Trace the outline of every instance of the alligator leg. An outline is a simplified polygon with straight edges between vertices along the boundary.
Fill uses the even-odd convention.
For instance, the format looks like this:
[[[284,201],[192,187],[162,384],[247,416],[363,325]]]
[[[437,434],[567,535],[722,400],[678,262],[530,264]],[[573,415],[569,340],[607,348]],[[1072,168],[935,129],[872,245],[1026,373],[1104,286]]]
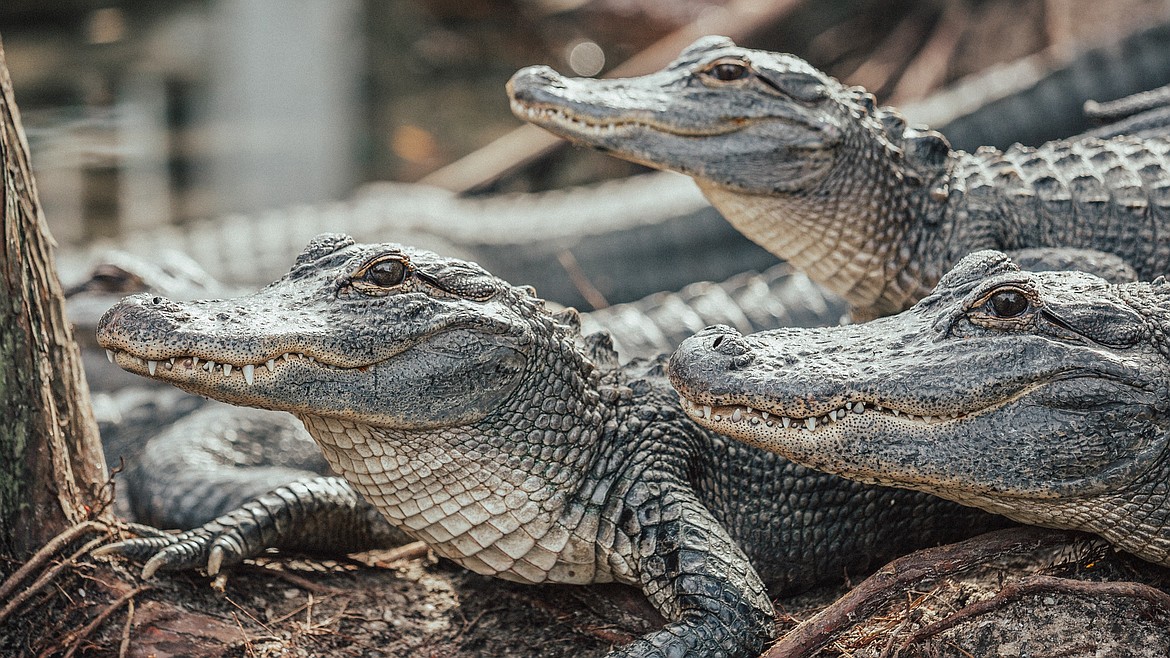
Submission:
[[[143,577],[149,577],[160,569],[173,570],[205,567],[210,575],[217,575],[223,566],[235,564],[273,548],[300,553],[336,555],[398,545],[411,540],[405,534],[394,528],[341,477],[323,476],[289,483],[246,502],[241,506],[198,527],[174,535],[164,534],[127,540],[103,547],[94,554],[118,554],[147,561],[143,568]]]
[[[705,507],[687,491],[668,492],[659,499],[632,505],[649,487],[635,486],[625,498],[628,506],[618,531],[628,533],[635,544],[638,579],[647,598],[671,623],[659,631],[645,636],[611,655],[644,658],[689,655],[758,655],[774,637],[774,610],[764,585],[743,553]]]
[[[1097,275],[1112,283],[1124,283],[1138,280],[1138,275],[1132,266],[1124,259],[1114,254],[1088,249],[1056,248],[1030,248],[1006,252],[1018,266],[1027,271],[1081,271]]]
[[[402,544],[412,540],[393,527],[343,479],[331,476],[319,450],[300,422],[289,414],[211,403],[151,440],[132,464],[125,482],[136,520],[165,528],[183,528],[186,532],[138,538],[106,546],[103,551],[148,560],[143,573],[148,576],[160,569],[207,568],[209,574],[273,548],[318,555],[336,555]]]

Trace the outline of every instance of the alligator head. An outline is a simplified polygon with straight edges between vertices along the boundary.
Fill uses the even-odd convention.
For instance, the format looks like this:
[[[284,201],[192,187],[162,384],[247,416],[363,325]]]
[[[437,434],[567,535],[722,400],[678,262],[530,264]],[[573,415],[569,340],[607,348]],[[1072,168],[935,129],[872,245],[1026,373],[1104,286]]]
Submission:
[[[859,88],[847,87],[793,55],[741,48],[725,37],[706,37],[695,42],[662,71],[641,77],[622,79],[565,78],[547,67],[530,67],[517,72],[507,85],[515,115],[570,140],[635,162],[690,175],[724,216],[753,241],[792,263],[858,307],[874,304],[887,283],[871,264],[893,262],[899,255],[888,246],[897,245],[924,204],[942,202],[946,191],[931,195],[950,167],[950,146],[939,133],[910,128],[894,110],[877,107],[874,97]]]
[[[595,368],[583,348],[574,313],[550,314],[528,288],[511,286],[473,264],[394,244],[357,245],[348,236],[324,235],[311,242],[287,275],[254,294],[230,300],[175,302],[151,294],[128,297],[107,312],[98,325],[98,341],[121,367],[227,403],[292,412],[303,420],[336,472],[342,474],[396,525],[431,544],[438,552],[478,572],[524,581],[565,580],[581,582],[595,578],[593,567],[555,565],[556,550],[576,550],[571,541],[549,548],[530,542],[553,525],[568,492],[588,470],[584,465],[603,422]]]
[[[1170,564],[1170,502],[1166,468],[1170,453],[1170,347],[1166,335],[1170,310],[1170,288],[1164,281],[1113,286],[1094,276],[1073,272],[1023,273],[1002,253],[984,251],[965,257],[924,300],[902,314],[859,325],[807,330],[781,330],[745,336],[724,327],[708,328],[682,344],[669,363],[670,377],[688,414],[702,425],[742,441],[777,452],[807,466],[859,480],[921,490],[1033,524],[1095,531],[1122,548],[1155,562]]]

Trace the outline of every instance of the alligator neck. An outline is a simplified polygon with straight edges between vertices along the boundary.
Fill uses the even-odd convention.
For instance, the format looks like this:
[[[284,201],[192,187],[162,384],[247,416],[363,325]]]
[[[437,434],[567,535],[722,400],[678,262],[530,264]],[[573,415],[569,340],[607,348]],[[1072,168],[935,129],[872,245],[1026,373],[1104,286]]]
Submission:
[[[744,235],[807,274],[813,280],[846,300],[852,307],[883,315],[900,311],[928,293],[937,279],[924,280],[921,275],[927,260],[917,247],[933,242],[917,234],[928,229],[921,220],[925,205],[932,202],[927,186],[911,186],[890,170],[876,176],[859,176],[838,171],[822,180],[815,188],[792,193],[748,194],[696,179],[697,184],[715,208]]]

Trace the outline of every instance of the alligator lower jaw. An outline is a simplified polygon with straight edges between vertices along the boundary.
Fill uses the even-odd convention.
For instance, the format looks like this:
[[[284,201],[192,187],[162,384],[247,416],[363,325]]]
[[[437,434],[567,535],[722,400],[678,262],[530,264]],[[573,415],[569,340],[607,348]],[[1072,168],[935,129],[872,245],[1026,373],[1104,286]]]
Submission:
[[[851,403],[816,417],[802,417],[778,415],[747,406],[735,405],[714,406],[698,404],[682,397],[682,407],[687,414],[702,425],[723,433],[734,435],[736,428],[758,432],[763,428],[787,429],[810,433],[825,429],[848,418],[870,414],[899,419],[908,424],[923,426],[940,424],[963,418],[970,414],[939,415],[935,416],[906,413],[892,408],[861,402]]]
[[[201,378],[210,383],[214,381],[222,382],[234,377],[240,378],[248,385],[252,385],[258,377],[273,376],[281,368],[292,362],[301,362],[325,369],[347,369],[323,363],[302,353],[289,352],[255,363],[235,363],[221,362],[190,356],[181,356],[158,360],[147,360],[120,350],[105,349],[109,361],[133,373],[174,383],[193,382]]]
[[[513,100],[511,106],[513,113],[526,121],[570,138],[578,137],[583,139],[619,137],[637,130],[644,130],[683,137],[708,137],[731,133],[741,129],[744,125],[733,122],[724,127],[707,130],[694,129],[682,130],[652,122],[630,119],[612,120],[590,119],[575,115],[561,108],[548,106],[532,106]]]

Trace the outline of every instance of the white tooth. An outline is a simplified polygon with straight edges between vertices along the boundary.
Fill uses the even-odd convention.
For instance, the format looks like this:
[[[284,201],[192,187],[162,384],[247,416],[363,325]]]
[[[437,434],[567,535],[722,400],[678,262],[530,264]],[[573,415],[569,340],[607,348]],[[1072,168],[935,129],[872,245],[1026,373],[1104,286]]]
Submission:
[[[210,360],[206,362],[204,369],[208,372],[214,374],[216,366],[216,362]]]
[[[232,365],[228,363],[222,364],[224,376],[230,376],[232,369]]]
[[[114,363],[115,361],[114,353],[112,350],[106,349],[105,351],[107,358],[110,363]]]
[[[853,405],[853,412],[859,414],[864,412],[865,408],[863,402],[858,402]]]
[[[766,411],[761,411],[760,413],[761,417],[765,420],[769,420],[769,413]]]
[[[781,419],[782,426],[785,428],[789,428],[792,421],[790,417],[784,416]]]
[[[769,420],[769,421],[766,422],[766,426],[769,427],[773,427],[775,423],[774,422]]]
[[[816,419],[811,417],[806,419],[805,424],[808,430],[815,430],[816,426]]]
[[[275,359],[269,359],[266,361],[266,365],[270,373],[274,370],[275,363]]]
[[[732,415],[732,422],[738,422],[742,420],[743,415],[740,409],[736,408]]]
[[[311,363],[315,363],[316,361],[316,359],[315,358],[311,356],[306,356],[308,357],[304,357]]]
[[[752,412],[753,414],[755,410],[749,406],[745,408],[746,413],[751,414]]]
[[[752,416],[750,420],[751,424],[754,425],[759,425],[761,421],[759,417],[755,416]]]
[[[148,371],[151,376],[154,376],[157,370],[158,362],[150,359],[147,363]]]
[[[838,415],[838,410],[834,410],[830,412],[830,419],[833,421],[837,421],[839,416]]]
[[[248,385],[253,384],[254,380],[254,371],[255,365],[249,364],[242,367],[243,374],[246,381]]]
[[[712,411],[710,405],[703,405],[701,417],[710,417]]]
[[[192,364],[191,363],[191,368],[193,369],[197,366],[198,362],[198,358],[197,357],[193,355],[191,358]]]
[[[712,414],[712,419],[717,422],[722,420],[722,416],[719,414],[714,414],[713,416]]]
[[[921,417],[923,421],[928,423],[932,421],[934,417],[925,415]]]
[[[891,409],[890,411],[892,415],[896,417],[900,416],[900,414],[899,410],[895,409]]]

